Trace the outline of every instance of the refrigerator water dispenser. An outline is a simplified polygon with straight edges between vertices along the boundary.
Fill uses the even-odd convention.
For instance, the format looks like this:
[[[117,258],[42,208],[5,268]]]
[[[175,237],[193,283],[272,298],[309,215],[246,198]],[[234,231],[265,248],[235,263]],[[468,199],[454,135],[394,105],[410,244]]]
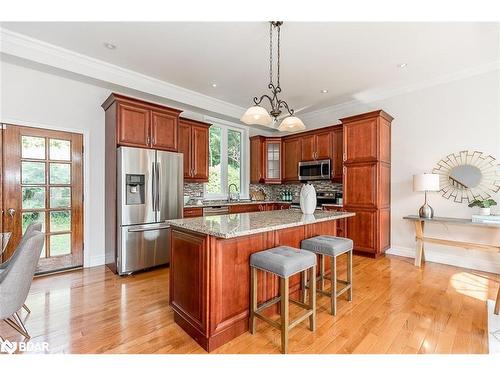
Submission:
[[[126,205],[137,205],[145,203],[145,174],[126,174]]]

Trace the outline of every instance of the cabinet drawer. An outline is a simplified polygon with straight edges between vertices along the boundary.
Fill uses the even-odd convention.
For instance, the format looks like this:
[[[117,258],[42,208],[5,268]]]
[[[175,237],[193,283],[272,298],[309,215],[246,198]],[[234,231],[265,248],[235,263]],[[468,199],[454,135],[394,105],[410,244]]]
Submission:
[[[201,208],[196,208],[192,207],[194,208],[184,208],[183,213],[184,218],[193,217],[199,217],[203,216],[203,209]]]

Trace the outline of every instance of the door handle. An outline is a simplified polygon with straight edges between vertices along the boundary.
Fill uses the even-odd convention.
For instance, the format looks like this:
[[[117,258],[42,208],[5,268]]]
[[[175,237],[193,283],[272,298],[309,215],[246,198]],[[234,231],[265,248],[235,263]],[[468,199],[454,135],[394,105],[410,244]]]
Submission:
[[[158,212],[160,209],[160,167],[159,169],[160,164],[158,161],[156,164],[156,185],[157,183],[156,192],[156,208]]]
[[[151,190],[152,206],[152,210],[155,211],[156,211],[155,199],[156,195],[155,191],[156,183],[156,182],[155,163],[154,161],[152,164],[152,169]]]
[[[14,218],[16,211],[14,208],[9,208],[7,211],[7,213],[12,217],[10,218]]]
[[[171,227],[169,226],[164,226],[166,227],[162,227],[146,228],[128,229],[128,232],[132,233],[139,232],[153,231],[169,229]]]

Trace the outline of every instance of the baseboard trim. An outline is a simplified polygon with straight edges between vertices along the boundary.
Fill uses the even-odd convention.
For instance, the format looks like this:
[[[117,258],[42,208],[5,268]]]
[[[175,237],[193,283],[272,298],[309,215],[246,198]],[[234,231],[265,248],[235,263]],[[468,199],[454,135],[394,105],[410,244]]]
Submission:
[[[465,268],[487,272],[498,274],[500,273],[500,262],[486,259],[480,259],[471,255],[470,257],[466,257],[459,255],[455,255],[443,254],[432,249],[426,249],[425,254],[426,261],[433,262]],[[415,259],[415,249],[401,246],[394,246],[386,251],[386,254],[400,256]]]

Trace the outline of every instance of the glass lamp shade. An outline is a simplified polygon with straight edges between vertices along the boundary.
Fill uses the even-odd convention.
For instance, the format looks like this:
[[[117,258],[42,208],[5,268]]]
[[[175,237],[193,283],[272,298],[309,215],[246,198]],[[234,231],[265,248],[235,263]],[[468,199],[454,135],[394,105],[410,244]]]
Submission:
[[[246,110],[246,111],[240,119],[244,123],[248,125],[259,125],[268,126],[272,123],[272,119],[266,109],[260,106],[252,106]]]
[[[439,175],[435,174],[425,173],[426,174],[413,175],[413,190],[417,192],[418,191],[440,191],[439,182]]]
[[[288,116],[281,122],[278,128],[279,131],[283,131],[292,132],[303,130],[305,129],[305,126],[303,122],[298,118],[294,116]]]

